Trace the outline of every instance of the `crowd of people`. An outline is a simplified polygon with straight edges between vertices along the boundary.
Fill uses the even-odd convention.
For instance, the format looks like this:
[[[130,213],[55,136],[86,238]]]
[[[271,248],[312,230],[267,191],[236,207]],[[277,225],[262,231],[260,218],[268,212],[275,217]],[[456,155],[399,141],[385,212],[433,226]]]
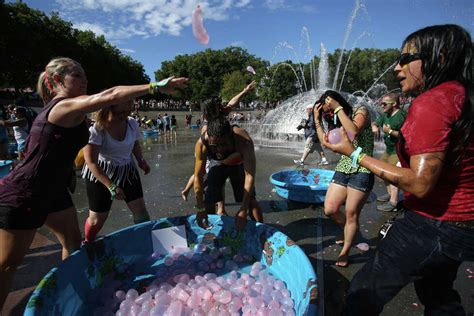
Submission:
[[[343,234],[335,241],[342,245],[336,267],[349,266],[349,252],[359,230],[359,216],[378,176],[386,183],[387,195],[379,197],[381,211],[404,211],[377,246],[375,254],[354,277],[345,304],[345,315],[379,315],[387,303],[407,284],[413,282],[427,315],[465,315],[459,296],[452,286],[462,261],[474,260],[474,148],[472,58],[473,48],[470,34],[457,25],[439,25],[418,30],[405,38],[395,70],[403,92],[413,97],[408,111],[401,109],[399,96],[391,93],[382,98],[383,115],[373,122],[367,108],[359,105],[351,106],[339,92],[328,90],[305,109],[308,116],[298,128],[306,130],[304,155],[295,163],[302,164],[311,152],[318,151],[323,165],[328,162],[321,146],[341,155],[325,198],[324,213],[342,228]],[[0,310],[7,296],[17,267],[21,264],[38,228],[45,225],[56,235],[62,246],[63,259],[81,246],[81,238],[77,214],[68,189],[73,164],[79,150],[84,150],[85,163],[82,173],[88,193],[89,215],[84,224],[85,244],[93,242],[106,220],[114,199],[125,200],[136,224],[151,219],[145,206],[138,167],[146,174],[151,170],[140,149],[140,127],[157,129],[170,134],[178,128],[176,117],[167,115],[134,119],[131,114],[137,107],[137,98],[158,93],[173,94],[187,84],[188,78],[171,78],[165,82],[113,87],[95,95],[86,95],[87,77],[80,64],[70,58],[55,58],[48,63],[38,79],[38,92],[46,106],[32,122],[20,108],[14,108],[14,117],[0,120],[0,137],[4,127],[13,127],[23,159],[0,183]],[[182,196],[186,200],[192,187],[195,194],[197,224],[204,228],[208,227],[208,213],[226,215],[224,189],[227,178],[231,182],[235,200],[241,204],[235,215],[236,229],[244,229],[248,218],[263,223],[263,212],[256,198],[255,182],[256,158],[253,140],[247,131],[236,124],[242,117],[228,117],[243,96],[255,87],[256,83],[252,82],[226,104],[215,98],[202,105],[203,113],[199,123],[201,132],[195,143],[195,167]],[[374,157],[374,139],[379,137],[382,130],[386,149],[380,160]],[[328,134],[337,128],[341,141],[330,142]],[[192,116],[186,116],[184,125],[192,126]],[[91,125],[86,114],[94,113],[95,122]],[[404,200],[398,204],[399,190],[404,191]]]

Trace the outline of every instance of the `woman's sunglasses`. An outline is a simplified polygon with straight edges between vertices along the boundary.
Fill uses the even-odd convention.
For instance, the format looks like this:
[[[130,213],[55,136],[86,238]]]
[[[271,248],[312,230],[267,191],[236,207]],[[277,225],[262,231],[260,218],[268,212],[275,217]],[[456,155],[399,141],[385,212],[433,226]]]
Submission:
[[[413,61],[421,59],[421,55],[418,53],[404,53],[402,54],[401,54],[398,60],[398,64],[400,64],[400,66],[403,66],[408,64],[412,62]]]

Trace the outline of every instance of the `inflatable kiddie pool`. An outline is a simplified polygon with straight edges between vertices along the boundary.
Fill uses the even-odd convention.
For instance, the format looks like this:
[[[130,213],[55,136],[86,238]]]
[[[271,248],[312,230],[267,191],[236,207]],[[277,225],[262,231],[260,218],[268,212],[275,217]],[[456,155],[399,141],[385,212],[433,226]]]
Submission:
[[[24,315],[93,315],[97,313],[98,300],[106,293],[113,293],[118,290],[146,288],[150,283],[150,278],[156,278],[157,275],[169,273],[178,268],[166,266],[163,259],[150,260],[153,250],[151,236],[153,230],[181,225],[185,226],[188,245],[205,242],[220,247],[229,247],[233,253],[246,253],[252,262],[258,261],[276,278],[284,281],[294,303],[294,311],[296,315],[316,315],[318,294],[315,273],[310,262],[304,252],[288,237],[272,227],[259,223],[248,221],[245,231],[235,231],[233,217],[210,215],[209,219],[212,229],[205,230],[196,225],[195,215],[185,217],[165,218],[132,226],[113,233],[74,253],[58,267],[51,270],[39,283],[29,300]],[[211,272],[221,275],[216,269]]]
[[[320,203],[324,203],[325,196],[330,182],[334,174],[334,171],[330,170],[310,168],[296,169],[292,169],[284,170],[274,173],[270,177],[270,181],[274,186],[277,194],[286,199],[300,202],[316,204]]]
[[[11,160],[0,160],[0,178],[2,178],[7,175],[10,171],[12,166],[13,161]]]

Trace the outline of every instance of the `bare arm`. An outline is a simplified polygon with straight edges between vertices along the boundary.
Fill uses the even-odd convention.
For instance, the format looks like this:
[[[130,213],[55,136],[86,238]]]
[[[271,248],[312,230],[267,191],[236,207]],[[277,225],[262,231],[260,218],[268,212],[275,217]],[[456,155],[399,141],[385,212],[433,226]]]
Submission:
[[[203,179],[206,172],[205,167],[207,158],[207,154],[205,151],[205,146],[202,144],[201,139],[198,139],[195,146],[195,157],[194,180],[194,188],[196,200],[196,205],[199,209],[204,207],[204,200],[203,196],[204,192],[204,183]]]
[[[98,159],[101,146],[92,144],[88,144],[83,148],[84,156],[85,160],[89,169],[97,180],[101,182],[102,184],[108,188],[112,185],[112,180],[107,176],[103,170],[98,164]]]
[[[341,123],[345,130],[354,134],[355,136],[363,130],[367,124],[369,119],[368,118],[369,113],[368,113],[367,109],[363,108],[358,108],[351,119],[343,110],[338,111],[337,115]]]
[[[248,85],[238,94],[231,99],[227,105],[223,108],[222,107],[222,112],[223,112],[227,115],[233,110],[236,105],[238,105],[242,97],[248,93],[249,91],[253,90],[256,85],[256,83],[257,82],[253,81]]]
[[[410,168],[400,168],[381,161],[369,156],[364,156],[359,164],[368,169],[377,176],[387,181],[403,190],[412,194],[418,198],[424,198],[430,193],[435,186],[441,173],[446,153],[444,152],[430,153],[415,155],[410,158]],[[347,134],[343,129],[340,130],[341,140],[338,144],[330,144],[324,138],[323,145],[331,150],[349,157],[354,150],[353,144],[349,141]]]
[[[68,98],[61,101],[53,108],[48,117],[48,121],[57,125],[64,127],[71,127],[76,125],[83,120],[85,114],[97,111],[103,108],[139,97],[150,93],[150,84],[141,84],[143,85],[123,86],[117,86],[93,95],[85,95],[72,98]],[[166,86],[158,88],[160,92],[168,94],[174,94],[175,90],[184,87],[188,78],[173,78]]]
[[[243,130],[239,128],[235,128],[235,133],[238,140],[238,150],[242,157],[244,168],[245,174],[244,191],[244,195],[242,204],[239,211],[245,210],[247,212],[253,191],[255,178],[256,168],[256,162],[253,142],[248,134]]]
[[[28,123],[27,122],[26,118],[20,118],[22,119],[12,120],[0,120],[0,125],[2,125],[6,127],[23,126],[24,126]]]
[[[137,140],[136,140],[133,147],[132,152],[136,159],[138,163],[138,166],[144,171],[145,175],[149,173],[150,171],[150,167],[149,167],[147,162],[146,161],[143,157],[141,146],[139,141]]]
[[[435,186],[439,178],[444,163],[445,153],[443,152],[416,155],[410,158],[410,168],[400,168],[381,161],[369,156],[365,156],[360,163],[361,166],[365,167],[371,171],[377,176],[387,181],[401,189],[412,194],[418,198],[424,198],[430,193]]]

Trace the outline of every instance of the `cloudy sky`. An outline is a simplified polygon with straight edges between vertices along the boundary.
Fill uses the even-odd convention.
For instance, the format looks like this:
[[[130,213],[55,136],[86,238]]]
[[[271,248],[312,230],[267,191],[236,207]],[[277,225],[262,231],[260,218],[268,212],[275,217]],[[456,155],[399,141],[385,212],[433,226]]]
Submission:
[[[121,50],[143,64],[148,75],[153,78],[153,72],[159,69],[162,61],[172,59],[179,54],[191,54],[208,48],[220,49],[231,45],[243,47],[251,53],[274,63],[286,59],[306,62],[311,55],[319,55],[321,42],[331,52],[343,46],[345,37],[347,50],[353,47],[372,48],[399,48],[402,41],[408,34],[422,27],[435,24],[458,23],[473,33],[474,27],[474,1],[470,0],[262,0],[209,0],[205,1],[179,0],[23,0],[28,6],[47,12],[56,11],[64,19],[72,22],[75,27],[83,30],[87,29],[102,35]],[[192,12],[198,3],[203,8],[204,24],[210,37],[209,45],[202,45],[193,37],[191,21]],[[352,25],[352,32],[348,33],[348,25]]]

